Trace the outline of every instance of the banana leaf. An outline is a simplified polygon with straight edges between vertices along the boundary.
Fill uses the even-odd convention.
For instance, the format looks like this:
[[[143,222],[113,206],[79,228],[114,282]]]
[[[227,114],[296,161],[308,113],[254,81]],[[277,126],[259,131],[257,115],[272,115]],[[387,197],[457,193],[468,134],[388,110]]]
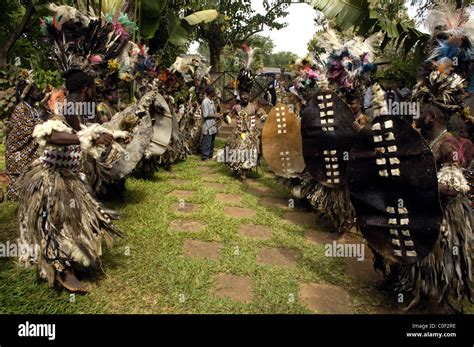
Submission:
[[[184,18],[184,19],[188,24],[192,26],[203,23],[208,23],[214,21],[218,16],[218,12],[213,9],[209,9],[211,10],[207,10],[196,12]]]
[[[167,4],[167,0],[158,0],[160,1],[152,0],[141,0],[140,32],[142,38],[147,39],[153,38],[157,29],[159,28],[160,22],[163,18],[164,11]]]

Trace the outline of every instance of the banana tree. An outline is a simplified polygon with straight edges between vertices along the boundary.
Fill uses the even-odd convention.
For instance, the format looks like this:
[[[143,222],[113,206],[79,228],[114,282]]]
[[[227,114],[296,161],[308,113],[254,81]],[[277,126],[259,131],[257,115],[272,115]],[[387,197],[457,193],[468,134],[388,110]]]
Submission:
[[[166,21],[166,26],[168,35],[168,39],[166,45],[171,44],[175,46],[182,46],[186,44],[191,37],[194,27],[199,24],[213,22],[218,16],[217,11],[213,9],[205,10],[193,13],[181,19],[174,11],[169,11],[168,0],[157,1],[155,0],[141,0],[140,32],[143,39],[149,39],[153,38],[162,21]]]
[[[396,48],[402,50],[405,54],[414,48],[417,61],[422,59],[426,44],[430,37],[416,28],[416,24],[396,11],[388,11],[384,6],[393,5],[394,1],[374,0],[304,0],[309,4],[319,11],[323,13],[327,19],[333,20],[341,30],[346,30],[350,28],[354,28],[356,33],[365,37],[377,32],[384,32],[384,38],[380,48],[384,49],[389,43],[395,43]],[[398,6],[404,6],[404,0],[398,2]]]

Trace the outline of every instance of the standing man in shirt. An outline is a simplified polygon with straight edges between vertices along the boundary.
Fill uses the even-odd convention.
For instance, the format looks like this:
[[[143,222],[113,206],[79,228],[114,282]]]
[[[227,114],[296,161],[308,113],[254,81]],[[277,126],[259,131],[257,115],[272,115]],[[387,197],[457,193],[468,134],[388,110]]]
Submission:
[[[277,91],[280,86],[280,84],[279,80],[280,76],[278,75],[274,75],[272,79],[272,81],[270,81],[267,87],[267,93],[270,97],[270,101],[273,106],[275,106],[277,103]]]
[[[211,86],[206,87],[206,95],[203,101],[201,106],[202,110],[202,142],[201,146],[202,156],[202,160],[205,161],[211,159],[213,156],[214,148],[214,144],[217,131],[216,116],[216,108],[214,102],[216,95],[214,88]]]

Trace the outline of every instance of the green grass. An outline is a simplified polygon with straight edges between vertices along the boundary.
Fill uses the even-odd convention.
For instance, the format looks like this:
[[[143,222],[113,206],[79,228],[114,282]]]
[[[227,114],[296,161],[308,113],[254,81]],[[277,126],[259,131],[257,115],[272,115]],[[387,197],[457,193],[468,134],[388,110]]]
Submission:
[[[106,252],[101,261],[103,273],[84,279],[92,289],[89,295],[75,297],[74,303],[66,291],[56,288],[48,288],[47,283],[38,279],[35,269],[20,268],[12,259],[0,259],[0,313],[311,313],[298,299],[299,283],[314,282],[335,285],[349,291],[355,313],[371,313],[376,305],[382,305],[389,299],[372,285],[347,277],[344,260],[325,257],[323,247],[309,244],[304,237],[304,228],[282,223],[283,210],[262,206],[259,202],[260,198],[247,192],[242,184],[230,177],[228,169],[213,162],[201,163],[195,155],[187,161],[174,166],[171,172],[161,171],[156,173],[152,180],[127,179],[127,191],[123,202],[116,202],[106,205],[120,212],[122,218],[117,224],[126,236],[118,241],[112,250]],[[257,213],[255,218],[238,220],[226,217],[223,212],[225,205],[214,199],[216,192],[204,185],[202,179],[206,174],[196,170],[198,165],[207,165],[218,168],[219,177],[217,181],[227,184],[226,193],[242,195],[242,206],[251,208]],[[215,276],[220,273],[229,273],[249,276],[252,281],[253,299],[251,303],[241,303],[217,297],[212,292]],[[302,255],[296,267],[291,269],[259,265],[255,262],[257,250],[263,246],[299,249]],[[183,256],[183,242],[187,239],[222,242],[223,246],[219,260],[195,260]],[[17,238],[16,205],[8,202],[0,205],[0,243]],[[197,191],[189,202],[202,204],[201,209],[192,215],[176,213],[169,207],[179,199],[166,194],[175,189],[183,189]],[[237,228],[245,221],[270,227],[274,237],[267,240],[257,240],[240,236]],[[175,219],[182,216],[202,221],[207,227],[201,232],[191,233],[170,231],[169,224]],[[276,196],[289,196],[272,178],[260,171],[259,181],[273,188]],[[171,177],[189,180],[185,185],[171,186],[167,181]],[[239,255],[234,255],[235,246],[240,250]],[[293,295],[295,302],[288,300]]]
[[[6,171],[5,170],[5,147],[2,142],[2,139],[0,139],[0,172]]]

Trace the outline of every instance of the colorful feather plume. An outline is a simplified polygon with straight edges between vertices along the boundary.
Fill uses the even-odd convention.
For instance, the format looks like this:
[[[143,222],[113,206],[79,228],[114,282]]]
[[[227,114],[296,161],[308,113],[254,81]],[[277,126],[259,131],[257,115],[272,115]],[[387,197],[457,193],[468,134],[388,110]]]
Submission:
[[[356,37],[347,42],[341,41],[333,29],[328,29],[317,37],[317,46],[324,49],[325,53],[319,55],[318,59],[321,64],[325,65],[327,80],[333,85],[340,89],[349,90],[353,90],[361,86],[361,81],[369,77],[374,68],[373,62],[374,56],[374,45],[380,39],[380,35],[375,35],[365,40],[361,37]]]
[[[104,2],[103,10],[112,12],[105,14],[101,21],[92,12],[88,17],[73,7],[50,4],[49,9],[53,12],[52,16],[42,18],[42,29],[51,45],[63,71],[67,71],[73,68],[78,68],[89,73],[94,77],[103,78],[118,71],[125,72],[141,71],[149,65],[146,54],[140,55],[140,59],[131,60],[128,52],[130,35],[137,29],[136,24],[128,18],[127,14],[120,12],[126,6],[126,1],[117,1],[112,0]],[[118,62],[119,68],[109,69],[110,61]],[[141,66],[128,66],[134,63]]]

